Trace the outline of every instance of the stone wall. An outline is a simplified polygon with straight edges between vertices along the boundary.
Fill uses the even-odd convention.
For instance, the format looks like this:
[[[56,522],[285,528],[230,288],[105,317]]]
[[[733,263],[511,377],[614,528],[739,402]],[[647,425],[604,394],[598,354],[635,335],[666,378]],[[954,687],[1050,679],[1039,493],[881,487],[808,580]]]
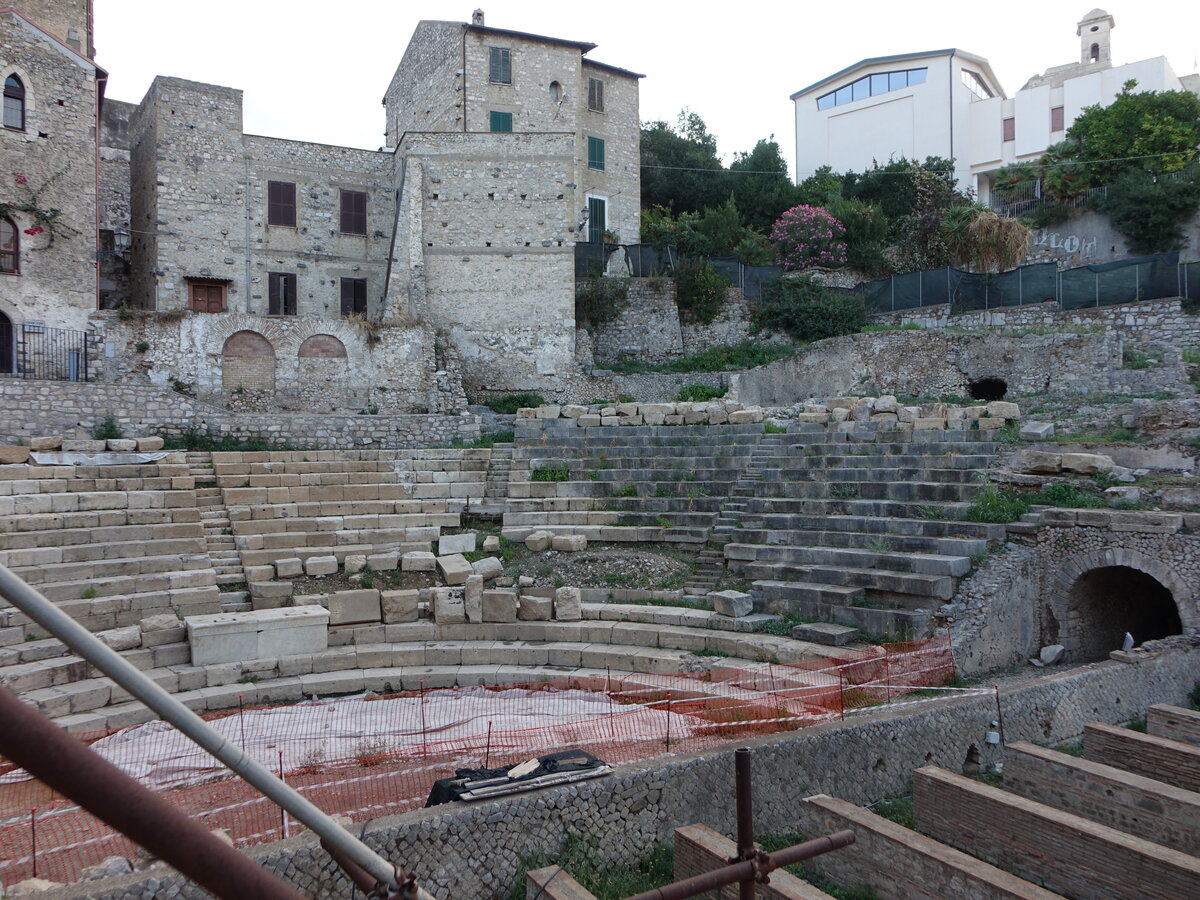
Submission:
[[[594,329],[592,353],[601,363],[627,359],[655,362],[678,357],[683,354],[683,339],[676,299],[676,286],[674,280],[666,279],[624,279],[628,285],[627,298],[619,304],[620,310],[617,316]],[[591,280],[580,280],[576,286],[576,290],[586,290]]]
[[[1114,330],[1126,337],[1141,342],[1164,342],[1184,347],[1200,343],[1200,317],[1183,312],[1180,299],[1163,299],[1123,305],[1061,311],[1054,303],[1036,304],[989,311],[975,311],[951,315],[948,305],[931,306],[918,310],[879,314],[872,317],[879,324],[900,325],[914,322],[924,328],[940,328],[953,327],[970,330],[989,328],[1102,328]]]
[[[390,859],[416,873],[421,885],[438,897],[506,898],[521,860],[558,854],[569,835],[593,842],[602,857],[627,860],[641,857],[653,842],[669,840],[675,827],[701,822],[728,836],[734,829],[733,745],[721,750],[664,757],[618,767],[612,777],[484,802],[432,808],[368,822],[363,829],[368,842]],[[884,709],[782,735],[746,741],[753,750],[756,829],[762,833],[794,831],[800,824],[797,811],[805,797],[822,792],[862,804],[907,792],[914,769],[936,764],[958,772],[968,757],[993,753],[983,741],[996,715],[996,696],[988,694]],[[1197,680],[1200,650],[1193,648],[1149,658],[1137,665],[1109,661],[1002,688],[1005,740],[1059,742],[1077,737],[1089,721],[1126,721],[1154,702],[1181,702]],[[349,887],[308,835],[254,849],[252,856],[311,896],[349,896]],[[141,897],[153,878],[155,897],[203,896],[163,868],[46,893],[47,900],[71,897],[123,900]]]
[[[133,104],[106,99],[102,111],[100,149],[100,191],[97,227],[101,236],[99,252],[99,308],[113,308],[130,302],[132,295],[132,264],[127,242],[130,236],[131,220],[131,146],[129,130],[130,120],[138,108]]]
[[[1150,370],[1122,370],[1123,343],[1119,335],[1111,333],[1060,334],[1030,334],[1020,337],[990,334],[960,334],[938,331],[901,331],[858,334],[819,341],[802,348],[792,357],[731,377],[731,396],[749,405],[784,406],[811,397],[843,396],[849,394],[892,394],[906,396],[968,395],[970,382],[984,377],[1005,380],[1009,396],[1050,391],[1062,393],[1108,391],[1136,393],[1167,389],[1190,395],[1192,391],[1181,365]]]
[[[0,378],[0,408],[6,412],[0,419],[0,443],[18,443],[35,435],[56,434],[89,439],[92,427],[111,415],[127,436],[147,436],[158,433],[178,434],[192,427],[214,436],[240,439],[265,438],[272,445],[324,449],[374,449],[415,448],[450,444],[456,437],[468,442],[479,436],[479,418],[471,415],[345,415],[238,413],[215,407],[170,390],[151,385],[22,381]]]
[[[25,88],[25,129],[0,128],[0,196],[7,203],[36,205],[41,211],[62,210],[42,233],[27,234],[25,230],[39,227],[32,213],[17,209],[11,215],[19,241],[18,273],[0,273],[0,310],[18,330],[26,324],[82,330],[96,305],[96,205],[97,183],[96,152],[97,100],[96,68],[88,60],[72,52],[16,14],[0,12],[0,82],[15,74]],[[52,10],[49,3],[36,2],[26,10],[33,17],[50,13],[49,29],[65,40],[67,27],[81,28],[78,16],[68,8]]]

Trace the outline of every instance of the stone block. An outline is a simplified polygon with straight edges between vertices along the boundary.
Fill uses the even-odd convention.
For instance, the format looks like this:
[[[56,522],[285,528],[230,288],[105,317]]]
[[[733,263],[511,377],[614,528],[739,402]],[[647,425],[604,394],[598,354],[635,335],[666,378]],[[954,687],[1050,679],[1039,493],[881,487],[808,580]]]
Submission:
[[[535,530],[526,537],[525,542],[528,549],[532,551],[543,551],[549,548],[552,538],[552,533],[541,530]]]
[[[173,613],[165,613],[151,616],[144,618],[140,623],[143,634],[149,634],[172,630],[183,627],[184,623]]]
[[[259,582],[249,581],[248,586],[249,593],[252,598],[272,600],[281,600],[291,597],[293,592],[293,583],[289,581],[272,581]]]
[[[557,405],[545,405],[536,408],[534,411],[534,418],[541,419],[556,419],[560,417],[561,410],[561,406]]]
[[[438,548],[437,552],[439,556],[475,552],[478,535],[472,532],[468,533],[450,535],[446,534],[440,536],[438,542]]]
[[[563,552],[577,552],[587,549],[587,538],[583,535],[573,535],[555,535],[552,537],[551,544],[553,550]]]
[[[1065,645],[1057,644],[1047,646],[1042,647],[1039,653],[1039,661],[1044,665],[1051,665],[1060,661],[1065,653]]]
[[[482,597],[484,592],[484,578],[478,574],[472,574],[467,579],[463,587],[464,610],[468,623],[477,624],[484,622]]]
[[[141,628],[138,624],[124,627],[97,632],[95,636],[111,649],[118,652],[130,650],[140,647],[142,642]]]
[[[431,592],[433,615],[436,624],[463,624],[467,621],[465,611],[462,591],[449,588],[435,588]]]
[[[481,547],[483,552],[493,553],[499,551],[500,547],[500,541],[498,535],[489,535],[484,538]]]
[[[918,417],[913,420],[913,431],[932,430],[944,430],[946,426],[946,420],[940,417],[934,418],[930,418]]]
[[[619,403],[616,407],[617,416],[636,416],[639,412],[639,407],[637,403]]]
[[[336,574],[338,570],[338,562],[335,556],[330,555],[328,556],[310,557],[305,562],[305,573],[310,576],[329,575]]]
[[[368,555],[366,561],[369,568],[374,572],[395,571],[399,565],[399,554],[394,552]]]
[[[188,617],[186,621],[193,667],[259,659],[267,659],[324,652],[328,646],[329,611],[319,605]]]
[[[93,453],[102,453],[106,451],[107,447],[107,442],[103,440],[64,440],[62,444],[62,452]]]
[[[875,413],[896,413],[899,409],[899,405],[896,397],[892,395],[884,395],[875,399],[873,409]]]
[[[357,590],[336,591],[329,595],[330,625],[360,624],[381,621],[381,608],[380,591],[372,589],[359,589]]]
[[[134,452],[137,448],[137,444],[136,440],[126,439],[109,439],[107,442],[107,450],[115,452]]]
[[[535,597],[523,594],[519,597],[518,618],[524,621],[546,621],[551,619],[553,608],[553,599],[546,597]]]
[[[1020,410],[1018,404],[1004,401],[991,401],[986,405],[987,415],[992,418],[1017,419],[1020,417]]]
[[[761,408],[751,408],[730,412],[729,419],[730,424],[752,424],[762,422],[765,414]]]
[[[1006,420],[1001,418],[986,417],[982,417],[977,420],[979,429],[984,431],[995,430],[1004,427]]]
[[[23,464],[28,462],[29,458],[30,448],[23,446],[6,446],[0,446],[0,465]]]
[[[243,572],[245,579],[249,582],[267,581],[272,579],[276,575],[274,566],[270,565],[253,565],[244,567]]]
[[[493,589],[482,592],[482,614],[484,622],[499,623],[515,622],[517,618],[517,594],[513,590]]]
[[[461,554],[454,554],[450,555],[437,557],[437,568],[447,585],[462,585],[473,572],[471,566]]]
[[[503,564],[497,557],[486,557],[472,563],[472,567],[476,575],[481,576],[484,581],[490,581],[499,577],[503,571]]]
[[[289,578],[298,577],[303,574],[303,562],[298,558],[277,559],[274,565],[277,577],[282,578]]]
[[[601,425],[601,416],[594,414],[586,414],[578,417],[577,422],[580,427],[597,427]]]
[[[381,616],[384,624],[395,624],[413,622],[418,620],[418,613],[419,591],[415,589],[385,591],[380,594]]]
[[[33,437],[29,439],[29,450],[36,452],[56,450],[61,448],[64,438],[60,435],[47,435]]]
[[[1035,441],[1045,440],[1053,436],[1054,432],[1054,425],[1051,423],[1037,422],[1026,422],[1021,425],[1019,433],[1020,440]]]
[[[566,418],[577,419],[589,413],[588,407],[577,405],[564,405],[561,410],[561,415]]]
[[[136,449],[140,452],[155,452],[163,449],[164,445],[164,440],[162,437],[155,436],[151,437],[139,438],[136,441]]]
[[[1062,470],[1062,454],[1036,450],[1022,450],[1019,457],[1021,470],[1025,472],[1039,474],[1055,474]]]
[[[750,594],[731,590],[712,592],[707,595],[713,605],[714,611],[721,615],[738,618],[748,615],[753,611],[753,600]]]
[[[1110,471],[1114,464],[1112,458],[1106,455],[1086,453],[1063,453],[1061,461],[1063,471],[1079,474],[1090,475]]]
[[[794,626],[790,632],[793,639],[829,646],[842,646],[856,640],[859,634],[859,630],[853,627],[829,623],[811,623]]]
[[[436,570],[436,557],[431,551],[411,551],[403,554],[401,558],[401,570],[406,572],[431,571]]]
[[[367,562],[367,558],[365,554],[349,554],[344,559],[344,570],[346,574],[353,574],[361,572],[366,568]]]
[[[560,587],[555,591],[554,604],[554,616],[557,621],[579,621],[582,617],[581,594],[579,589],[575,587]]]

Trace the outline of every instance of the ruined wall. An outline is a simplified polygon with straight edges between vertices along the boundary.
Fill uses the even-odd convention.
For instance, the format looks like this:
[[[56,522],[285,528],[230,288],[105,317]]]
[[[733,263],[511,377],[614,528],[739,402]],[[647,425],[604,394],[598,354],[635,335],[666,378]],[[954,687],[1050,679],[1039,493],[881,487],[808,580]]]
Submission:
[[[401,211],[403,247],[398,247],[388,295],[414,298],[414,312],[444,334],[461,358],[466,386],[521,390],[554,386],[556,378],[574,368],[574,262],[568,225],[575,194],[570,184],[572,137],[560,134],[409,134],[399,150],[406,163]]]
[[[680,356],[683,352],[683,339],[677,307],[675,281],[668,279],[642,279],[627,279],[628,289],[627,298],[618,304],[620,311],[614,319],[594,328],[592,353],[600,363],[628,358],[654,362]],[[578,282],[577,290],[587,290],[590,280]]]
[[[43,233],[28,235],[24,230],[36,227],[34,216],[25,210],[11,213],[19,242],[19,274],[0,273],[0,310],[20,329],[23,323],[41,323],[50,327],[84,329],[88,315],[96,306],[96,68],[13,13],[0,13],[0,82],[15,74],[25,87],[25,131],[0,127],[0,194],[7,203],[36,205],[41,210],[57,209],[63,211]],[[72,17],[65,14],[50,21],[51,30],[61,30]],[[48,4],[34,3],[30,15],[51,11]]]
[[[733,746],[717,751],[668,756],[618,767],[611,777],[483,802],[437,807],[370,821],[365,834],[373,846],[417,875],[422,887],[439,897],[507,898],[511,881],[523,859],[557,855],[570,835],[593,841],[606,859],[640,859],[653,842],[669,840],[675,827],[701,822],[728,836],[734,831]],[[802,799],[822,792],[861,804],[908,792],[913,770],[928,764],[959,771],[971,750],[990,761],[984,737],[996,715],[996,696],[989,691],[982,695],[873,711],[789,733],[750,740],[755,796],[755,825],[764,834],[798,830]],[[1128,721],[1156,702],[1181,703],[1195,683],[1200,651],[1193,647],[1149,658],[1137,665],[1109,661],[1001,688],[1005,739],[1055,743],[1078,737],[1088,721]],[[350,889],[309,835],[257,848],[251,855],[310,895],[349,897]],[[156,897],[199,897],[203,895],[163,868],[46,893],[47,900],[75,897],[134,900],[153,877]]]

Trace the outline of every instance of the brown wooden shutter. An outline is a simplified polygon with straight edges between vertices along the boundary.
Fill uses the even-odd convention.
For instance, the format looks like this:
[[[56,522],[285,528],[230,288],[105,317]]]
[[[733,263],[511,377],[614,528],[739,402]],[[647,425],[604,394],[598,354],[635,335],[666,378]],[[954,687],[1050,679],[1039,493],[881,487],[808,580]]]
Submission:
[[[342,190],[341,194],[340,229],[342,233],[365,235],[367,231],[367,192]]]
[[[296,187],[295,183],[268,181],[268,225],[295,227],[297,219],[296,214]]]
[[[340,281],[341,297],[340,295],[341,316],[351,316],[354,310],[354,292],[353,283],[354,279],[342,278]]]

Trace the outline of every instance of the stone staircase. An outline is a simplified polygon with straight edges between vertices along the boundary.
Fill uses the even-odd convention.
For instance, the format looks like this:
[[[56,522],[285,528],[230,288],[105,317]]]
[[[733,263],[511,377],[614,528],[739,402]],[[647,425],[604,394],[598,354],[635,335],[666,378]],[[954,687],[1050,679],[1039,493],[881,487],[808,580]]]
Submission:
[[[508,489],[513,457],[513,443],[497,443],[492,446],[487,469],[485,493],[485,500],[491,504],[497,504],[502,506],[508,495]]]
[[[983,474],[994,459],[995,447],[978,431],[935,432],[936,438],[880,433],[875,442],[849,442],[845,433],[804,425],[795,433],[777,438],[752,460],[759,479],[745,478],[739,487],[749,493],[732,501],[726,512],[740,514],[740,525],[731,528],[725,554],[729,567],[753,582],[753,592],[762,608],[806,618],[844,622],[874,634],[922,636],[928,632],[931,614],[954,595],[958,580],[973,569],[973,561],[1005,537],[1005,526],[960,522],[960,514],[983,487]]]
[[[245,574],[234,540],[231,525],[221,489],[217,484],[211,452],[187,452],[186,463],[195,482],[197,502],[209,555],[217,574],[216,581],[222,589],[220,596],[221,608],[226,611],[238,611],[249,607],[249,596],[245,588]]]

